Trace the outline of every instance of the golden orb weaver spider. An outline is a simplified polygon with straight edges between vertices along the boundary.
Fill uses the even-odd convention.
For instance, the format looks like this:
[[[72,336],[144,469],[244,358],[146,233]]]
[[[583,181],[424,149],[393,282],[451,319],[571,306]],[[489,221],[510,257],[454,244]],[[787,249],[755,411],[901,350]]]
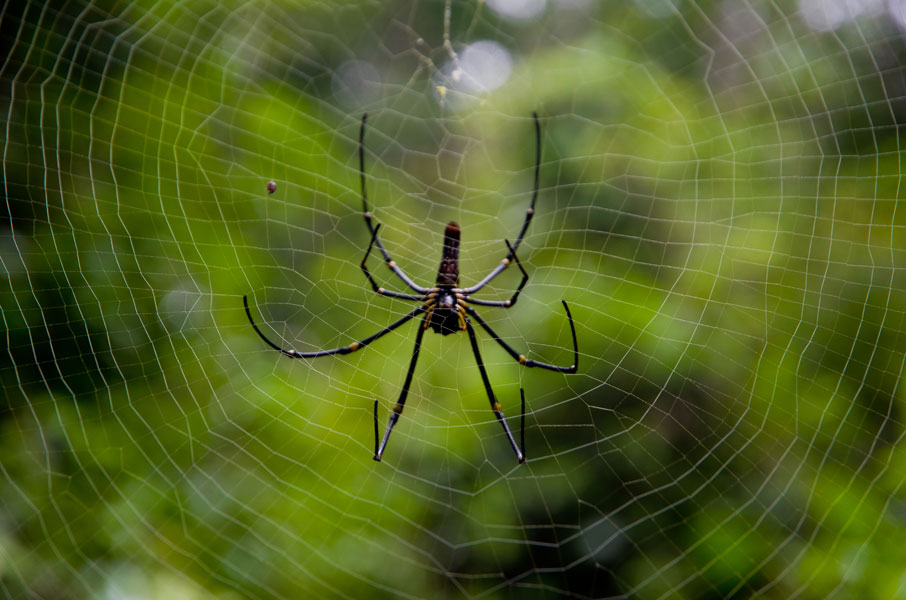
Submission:
[[[372,223],[373,216],[368,207],[364,163],[364,139],[368,113],[362,116],[359,138],[359,160],[363,213],[371,238],[360,267],[375,293],[388,297],[420,302],[419,306],[388,326],[369,336],[348,345],[326,350],[307,352],[284,349],[267,338],[253,321],[246,295],[243,301],[248,319],[258,336],[271,347],[292,358],[314,358],[338,354],[347,354],[361,349],[419,315],[423,315],[415,339],[415,345],[400,395],[390,417],[382,439],[378,443],[378,399],[374,403],[374,461],[380,461],[392,431],[404,408],[418,357],[424,332],[429,328],[444,336],[461,331],[468,332],[472,349],[492,410],[503,429],[519,463],[525,462],[525,394],[521,388],[521,445],[517,445],[494,393],[482,358],[471,319],[475,320],[497,343],[521,365],[565,373],[577,373],[579,355],[574,322],[566,301],[561,300],[569,322],[573,342],[574,360],[571,366],[559,366],[529,359],[503,340],[470,305],[507,308],[514,306],[529,277],[515,253],[532,219],[539,188],[541,149],[540,126],[537,113],[533,112],[536,143],[536,155],[533,192],[523,225],[514,244],[504,239],[508,252],[499,264],[486,276],[472,287],[459,287],[458,257],[461,229],[455,222],[448,223],[445,230],[442,257],[435,285],[431,288],[422,287],[413,282],[392,259],[378,236],[380,226]],[[504,301],[480,300],[471,297],[507,268],[514,261],[523,277],[512,297]],[[368,269],[367,261],[375,244],[383,256],[387,266],[400,280],[417,293],[411,294],[387,290],[379,286]]]

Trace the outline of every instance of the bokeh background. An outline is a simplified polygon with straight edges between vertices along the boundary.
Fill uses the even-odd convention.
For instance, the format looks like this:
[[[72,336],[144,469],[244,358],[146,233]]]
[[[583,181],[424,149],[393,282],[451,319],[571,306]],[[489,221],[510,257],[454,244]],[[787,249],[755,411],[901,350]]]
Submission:
[[[906,105],[906,3],[899,0],[464,0],[201,2],[6,2],[0,15],[0,145],[3,209],[0,225],[0,306],[6,350],[0,359],[0,594],[8,598],[416,598],[906,598],[906,390],[906,218],[902,139]],[[360,117],[367,110],[366,166],[371,206],[392,256],[418,283],[434,282],[445,223],[462,225],[462,283],[473,284],[496,265],[517,233],[531,195],[535,148],[531,111],[541,116],[542,160],[537,214],[518,253],[532,277],[514,309],[483,309],[484,317],[508,342],[535,359],[569,364],[572,340],[559,300],[567,299],[576,319],[581,365],[576,376],[524,369],[480,331],[482,353],[512,426],[519,429],[519,388],[525,389],[528,464],[519,466],[489,408],[466,336],[426,335],[408,403],[381,464],[373,462],[373,401],[378,398],[381,429],[402,386],[415,335],[414,323],[351,355],[291,361],[257,339],[242,310],[244,294],[268,336],[300,351],[338,346],[377,331],[413,307],[372,293],[358,267],[369,237],[361,217],[357,146]],[[512,268],[483,291],[486,299],[507,299],[520,279]],[[388,289],[402,289],[374,255],[371,269]]]

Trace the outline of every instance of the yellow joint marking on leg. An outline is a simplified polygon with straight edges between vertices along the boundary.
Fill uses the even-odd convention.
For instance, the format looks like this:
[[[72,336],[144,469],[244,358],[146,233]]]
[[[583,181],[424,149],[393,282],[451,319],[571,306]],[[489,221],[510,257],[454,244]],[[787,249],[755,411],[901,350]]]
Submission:
[[[397,266],[396,265],[395,261],[391,260],[387,262],[387,264],[388,268],[393,269]]]
[[[360,343],[358,342],[353,342],[348,346],[351,351],[355,351],[360,348]]]
[[[510,307],[511,305],[511,300],[506,300],[504,304],[505,307]]]
[[[403,406],[399,404],[396,404],[393,409],[393,412],[398,414],[402,414],[401,413],[403,409]]]
[[[383,288],[378,288],[377,292],[379,295],[383,295],[385,293],[385,289]]]
[[[502,407],[500,403],[499,402],[495,402],[493,407],[494,411],[500,412],[501,410],[502,412]]]
[[[504,258],[501,262],[501,264],[506,265],[508,266],[510,263],[510,259],[506,258]]]
[[[363,214],[364,217],[368,219],[372,218],[373,216],[372,212],[370,211],[365,211]]]
[[[535,212],[533,208],[528,208],[526,212],[527,212],[528,215],[533,215],[534,213]]]
[[[518,360],[521,365],[523,365],[526,363],[527,359],[525,355],[519,355]]]

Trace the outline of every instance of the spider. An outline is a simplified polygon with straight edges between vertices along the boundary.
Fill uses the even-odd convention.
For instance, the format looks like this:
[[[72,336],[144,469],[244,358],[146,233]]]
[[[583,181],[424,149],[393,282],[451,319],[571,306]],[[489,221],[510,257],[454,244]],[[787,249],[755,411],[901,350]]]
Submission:
[[[521,444],[517,445],[493,390],[481,356],[472,318],[509,354],[524,367],[536,367],[562,373],[576,373],[579,356],[574,322],[566,301],[561,300],[570,325],[574,350],[573,365],[559,366],[530,359],[516,350],[496,333],[471,305],[506,308],[513,308],[529,278],[516,253],[534,214],[535,203],[538,195],[541,152],[540,128],[537,113],[533,112],[536,143],[536,155],[532,198],[521,229],[513,245],[506,239],[507,254],[493,270],[472,287],[459,287],[458,260],[461,228],[452,220],[445,228],[442,255],[435,286],[430,288],[419,286],[407,276],[391,257],[378,236],[381,224],[373,225],[373,215],[368,208],[364,162],[364,140],[368,113],[362,116],[359,138],[359,160],[363,213],[371,238],[360,267],[375,293],[383,296],[419,302],[418,306],[399,319],[374,334],[344,346],[326,350],[306,352],[283,348],[268,339],[255,324],[250,311],[247,296],[243,297],[245,312],[257,335],[272,348],[292,358],[314,358],[338,354],[348,354],[363,348],[417,316],[421,317],[410,362],[400,395],[392,412],[382,438],[378,444],[378,400],[374,404],[374,461],[381,461],[391,433],[404,409],[425,331],[429,328],[444,336],[462,331],[467,332],[482,381],[496,419],[500,422],[519,463],[525,463],[525,390],[520,390],[522,407],[521,422]],[[522,274],[521,282],[510,299],[502,301],[471,298],[514,262]],[[367,267],[367,261],[375,244],[381,253],[387,266],[407,286],[418,293],[412,294],[388,290],[378,285]]]

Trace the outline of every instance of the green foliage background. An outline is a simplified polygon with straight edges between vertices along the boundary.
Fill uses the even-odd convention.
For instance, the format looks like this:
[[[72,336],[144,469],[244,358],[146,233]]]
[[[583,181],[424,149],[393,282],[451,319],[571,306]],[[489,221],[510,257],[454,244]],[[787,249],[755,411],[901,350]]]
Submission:
[[[0,362],[0,593],[9,598],[581,597],[694,598],[906,598],[904,392],[906,270],[901,134],[906,105],[903,32],[889,15],[869,12],[833,30],[810,30],[803,12],[816,2],[593,2],[571,9],[552,2],[538,20],[508,22],[481,2],[385,2],[7,3],[1,12],[2,179],[5,201],[0,236],[0,305],[7,349]],[[361,221],[356,146],[360,114],[370,111],[367,161],[371,203],[393,257],[420,283],[434,280],[443,225],[452,218],[464,226],[462,271],[468,284],[493,267],[516,232],[530,193],[533,154],[532,109],[543,117],[543,161],[538,213],[519,255],[533,276],[516,309],[482,313],[515,346],[560,364],[570,360],[569,331],[557,300],[567,298],[577,319],[582,368],[575,377],[524,371],[485,337],[482,348],[499,395],[515,424],[520,385],[527,390],[529,463],[518,467],[492,417],[465,336],[427,336],[410,401],[382,464],[371,461],[373,397],[381,400],[382,422],[399,392],[413,343],[412,327],[354,355],[306,362],[284,359],[263,345],[245,320],[240,297],[247,293],[270,334],[302,349],[330,347],[367,335],[409,309],[367,291],[358,265],[369,237]],[[494,39],[512,52],[514,67],[508,83],[461,111],[436,88],[451,50],[444,45],[444,8],[454,51],[475,40]],[[355,107],[340,104],[331,84],[341,64],[367,59],[382,76],[378,92]],[[507,297],[519,275],[507,272],[485,297]]]

